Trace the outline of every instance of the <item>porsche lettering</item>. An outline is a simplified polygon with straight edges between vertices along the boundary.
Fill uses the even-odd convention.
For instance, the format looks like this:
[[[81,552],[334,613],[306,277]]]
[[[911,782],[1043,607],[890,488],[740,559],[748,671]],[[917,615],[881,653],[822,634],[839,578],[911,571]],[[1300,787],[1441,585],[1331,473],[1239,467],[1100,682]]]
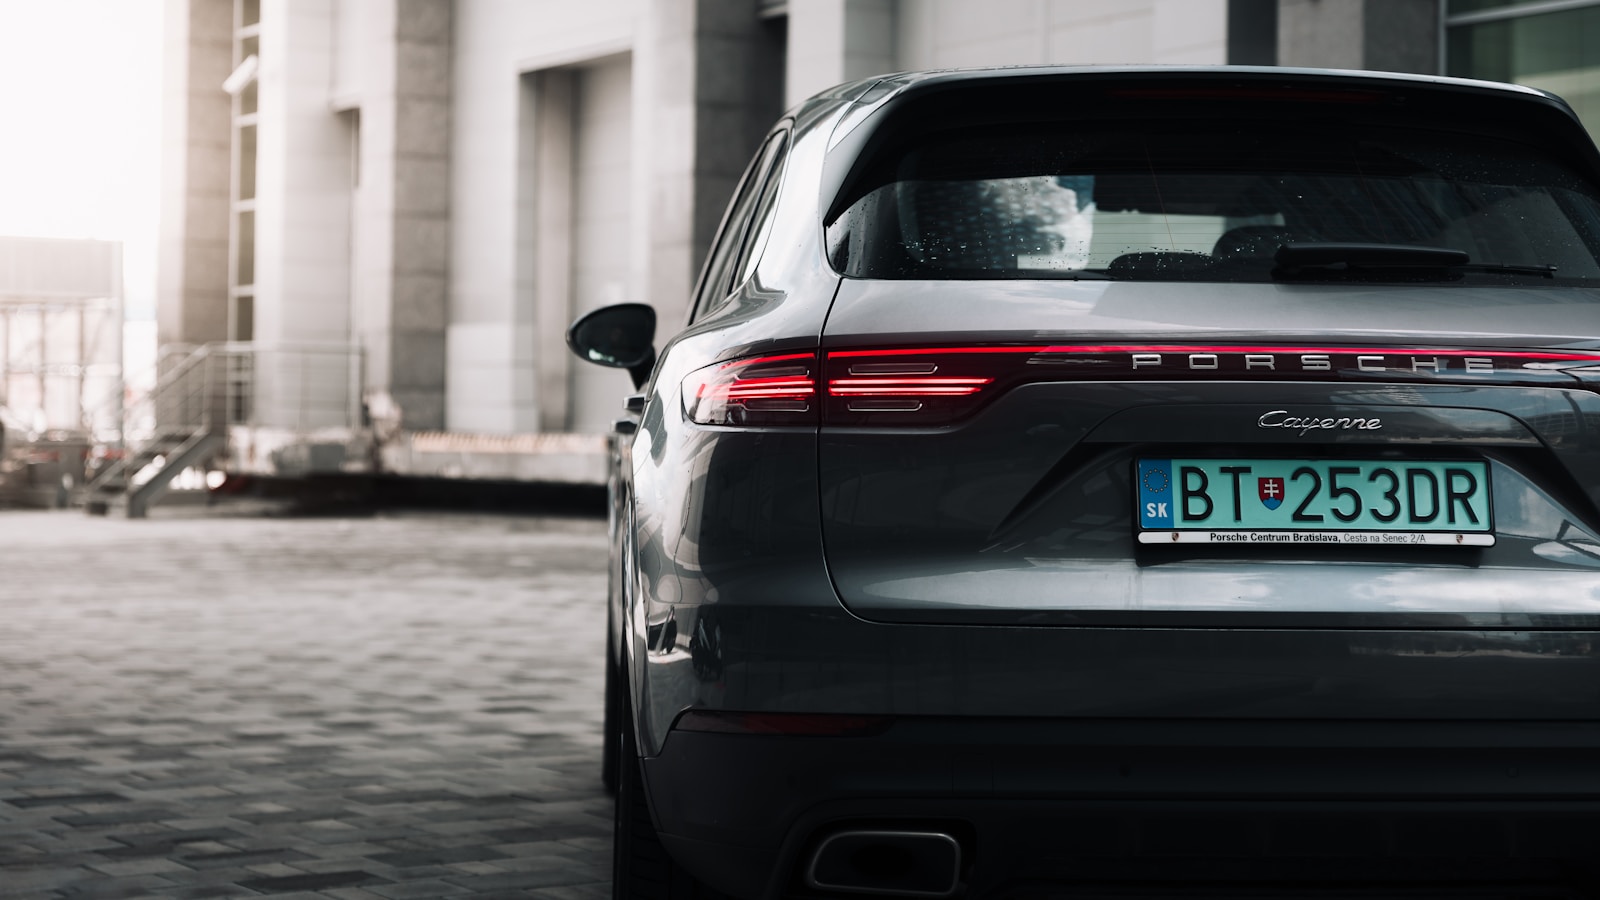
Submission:
[[[1148,352],[1129,354],[1132,370],[1181,368],[1188,371],[1290,372],[1330,372],[1336,369],[1351,369],[1362,372],[1378,372],[1416,374],[1426,373],[1439,374],[1454,372],[1484,374],[1497,372],[1494,357],[1457,357],[1392,354],[1334,354],[1322,353],[1292,354],[1207,352],[1181,354]]]

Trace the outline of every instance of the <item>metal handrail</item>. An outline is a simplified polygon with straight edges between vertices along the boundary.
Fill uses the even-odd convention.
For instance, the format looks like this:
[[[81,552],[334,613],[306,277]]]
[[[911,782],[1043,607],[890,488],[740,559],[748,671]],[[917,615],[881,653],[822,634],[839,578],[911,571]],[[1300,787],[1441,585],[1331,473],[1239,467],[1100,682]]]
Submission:
[[[269,344],[250,342],[212,342],[192,348],[163,347],[162,362],[183,353],[181,360],[159,375],[152,389],[125,408],[121,428],[127,446],[123,457],[96,478],[93,486],[132,478],[135,460],[149,460],[163,442],[201,434],[221,435],[230,425],[283,427],[298,430],[326,427],[358,428],[362,423],[363,352],[355,345],[333,342],[289,342]]]

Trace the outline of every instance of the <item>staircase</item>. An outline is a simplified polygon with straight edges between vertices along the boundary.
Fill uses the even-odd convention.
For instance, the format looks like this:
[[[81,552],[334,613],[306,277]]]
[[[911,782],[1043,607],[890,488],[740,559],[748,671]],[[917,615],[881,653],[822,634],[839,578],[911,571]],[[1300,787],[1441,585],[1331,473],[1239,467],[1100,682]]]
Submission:
[[[249,344],[215,343],[189,349],[168,366],[148,395],[126,411],[123,433],[128,441],[122,456],[96,474],[86,487],[85,508],[92,515],[104,515],[118,509],[131,518],[143,518],[179,474],[190,468],[204,467],[225,450],[227,426],[247,421],[254,356]]]

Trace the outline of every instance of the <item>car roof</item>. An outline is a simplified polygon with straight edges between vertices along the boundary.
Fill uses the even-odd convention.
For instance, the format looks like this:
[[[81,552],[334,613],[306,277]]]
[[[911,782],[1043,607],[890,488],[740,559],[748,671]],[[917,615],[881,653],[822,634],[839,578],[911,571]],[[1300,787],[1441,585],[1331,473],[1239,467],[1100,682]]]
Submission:
[[[800,134],[818,128],[827,133],[828,163],[821,187],[825,196],[836,197],[851,164],[885,116],[904,105],[948,91],[992,90],[1002,93],[1009,88],[1038,87],[1078,80],[1102,84],[1139,83],[1169,87],[1179,81],[1181,91],[1205,82],[1216,86],[1263,85],[1288,88],[1389,91],[1448,100],[1457,110],[1481,100],[1499,103],[1496,115],[1518,106],[1549,124],[1558,119],[1556,141],[1572,151],[1586,169],[1600,179],[1600,156],[1576,113],[1559,95],[1520,85],[1436,75],[1352,70],[1259,66],[1201,66],[1189,65],[1089,66],[1021,65],[979,68],[956,68],[887,74],[836,86],[815,96],[791,112]]]
[[[958,81],[966,82],[1042,76],[1074,77],[1079,76],[1233,76],[1287,81],[1329,79],[1370,82],[1421,83],[1518,93],[1552,98],[1557,96],[1535,88],[1507,83],[1438,75],[1381,71],[1279,66],[1180,65],[1076,66],[1050,65],[1011,65],[1007,66],[938,69],[888,74],[870,80],[907,87],[937,82]]]
[[[1557,106],[1576,121],[1576,112],[1557,94],[1523,85],[1439,75],[1379,71],[1270,66],[1131,65],[1123,66],[1012,65],[1008,66],[936,69],[885,74],[834,86],[804,101],[793,114],[801,118],[811,118],[823,110],[845,105],[857,114],[864,105],[875,108],[924,90],[950,86],[977,86],[989,82],[1002,89],[1006,81],[1060,79],[1169,79],[1189,77],[1210,79],[1223,78],[1284,83],[1321,83],[1335,81],[1348,86],[1385,87],[1433,87],[1448,91],[1476,92],[1503,97],[1519,96]]]

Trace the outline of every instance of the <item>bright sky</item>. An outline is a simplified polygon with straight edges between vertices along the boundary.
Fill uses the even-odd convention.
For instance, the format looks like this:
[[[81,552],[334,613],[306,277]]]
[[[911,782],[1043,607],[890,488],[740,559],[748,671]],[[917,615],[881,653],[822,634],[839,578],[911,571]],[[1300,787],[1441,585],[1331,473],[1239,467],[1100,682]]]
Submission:
[[[162,0],[0,0],[0,235],[94,238],[123,241],[128,318],[153,319],[160,165]]]

